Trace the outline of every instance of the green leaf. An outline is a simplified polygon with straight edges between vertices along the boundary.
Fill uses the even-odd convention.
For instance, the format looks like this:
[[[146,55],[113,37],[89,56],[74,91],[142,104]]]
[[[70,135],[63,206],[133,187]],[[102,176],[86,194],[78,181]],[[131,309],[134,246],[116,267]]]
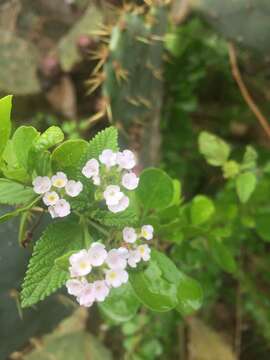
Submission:
[[[34,142],[39,136],[39,132],[34,128],[30,126],[20,126],[15,132],[12,138],[13,148],[16,155],[16,158],[18,162],[23,168],[27,170],[28,168],[28,160],[29,152]]]
[[[211,250],[213,256],[217,263],[221,268],[227,272],[231,273],[235,273],[237,269],[237,266],[233,256],[231,252],[228,248],[223,242],[219,240],[214,238],[210,238],[209,241],[210,250]]]
[[[66,272],[68,272],[69,267],[70,265],[69,260],[70,256],[74,254],[76,251],[77,250],[73,250],[68,252],[56,259],[55,260],[54,262],[57,267],[62,270]]]
[[[37,140],[34,145],[35,150],[38,151],[48,150],[50,148],[56,145],[64,140],[64,135],[62,131],[59,127],[55,126],[51,126],[43,133],[40,136]]]
[[[199,283],[195,280],[187,276],[183,276],[179,284],[178,291],[178,295],[179,303],[177,307],[177,309],[182,315],[186,316],[191,314],[198,310],[199,310],[202,305],[203,301],[203,292],[202,288]]]
[[[98,304],[100,308],[105,315],[107,317],[113,321],[119,323],[128,321],[134,317],[138,310],[139,306],[139,302],[135,295],[131,285],[128,283],[118,288],[111,289],[110,293],[107,299],[103,302]]]
[[[93,201],[96,188],[89,179],[82,175],[82,169],[86,163],[89,159],[94,158],[98,159],[98,157],[104,149],[110,149],[114,151],[118,151],[118,133],[116,127],[109,127],[104,130],[98,133],[89,143],[84,154],[83,153],[79,162],[78,161],[76,176],[73,178],[79,180],[82,182],[84,190],[78,198],[73,199],[72,204],[73,208],[79,211],[87,211],[91,205],[92,200]]]
[[[212,200],[207,197],[202,195],[198,195],[192,200],[191,207],[191,220],[193,225],[200,225],[208,221],[212,217],[215,212],[215,208],[213,203]]]
[[[36,242],[32,257],[29,263],[21,294],[22,303],[22,307],[30,306],[36,303],[52,293],[62,286],[68,278],[67,272],[61,271],[54,261],[69,251],[82,249],[84,246],[83,232],[78,221],[73,221],[70,219],[65,219],[65,220],[52,223],[45,231],[40,239]]]
[[[242,166],[242,169],[248,170],[252,170],[256,167],[258,155],[256,150],[251,146],[247,146],[244,154]]]
[[[177,297],[176,295],[177,291],[176,286],[162,279],[161,273],[158,267],[155,263],[151,261],[148,267],[148,272],[144,271],[132,272],[130,275],[130,282],[136,295],[143,304],[147,307],[154,311],[161,312],[165,312],[170,310],[176,307],[177,303]]]
[[[138,188],[136,190],[136,195],[142,204],[145,211],[150,209],[159,210],[169,206],[172,201],[174,197],[174,185],[172,179],[163,171],[159,169],[153,168],[145,169],[140,176],[140,180]]]
[[[270,220],[269,222],[270,217],[270,213],[264,213],[260,214],[257,214],[255,218],[256,226],[256,231],[259,235],[264,241],[270,242]]]
[[[236,180],[236,190],[239,198],[242,203],[246,203],[249,199],[256,187],[257,180],[255,174],[251,172],[246,172],[239,175]]]
[[[0,223],[3,222],[8,221],[8,220],[21,214],[28,211],[29,210],[40,200],[40,197],[36,197],[34,200],[27,205],[20,208],[16,208],[16,210],[10,212],[0,216]]]
[[[82,156],[85,152],[88,146],[87,142],[81,139],[74,140],[68,140],[60,145],[53,151],[52,156],[52,166],[54,171],[64,171],[66,174],[71,175],[73,171],[77,168],[79,162]]]
[[[197,281],[181,272],[171,260],[163,253],[153,250],[153,259],[157,261],[165,279],[177,286],[177,296],[178,302],[177,309],[182,315],[186,316],[191,314],[198,310],[201,306],[203,301],[203,293],[202,289],[200,285]]]
[[[170,206],[177,205],[179,205],[181,201],[182,186],[180,181],[176,179],[173,179],[174,193],[172,201],[170,204]]]
[[[95,158],[99,158],[98,157],[104,149],[110,149],[114,151],[118,151],[118,132],[116,128],[114,127],[109,127],[104,130],[100,132],[91,140],[90,140],[88,149],[86,153],[87,159]]]
[[[10,120],[12,104],[12,97],[13,96],[9,95],[0,100],[0,158],[5,148],[9,138],[11,130],[11,120]]]
[[[16,205],[23,204],[27,203],[33,199],[36,195],[31,187],[28,187],[16,182],[6,179],[0,179],[0,204]]]
[[[207,162],[211,165],[216,166],[221,166],[227,161],[231,151],[229,145],[220,138],[217,136],[205,131],[204,131],[200,133],[199,138],[199,150],[201,154],[205,157]]]
[[[150,263],[145,271],[135,272],[131,273],[130,281],[136,294],[143,304],[153,310],[159,312],[168,311],[175,307],[184,315],[188,315],[197,310],[202,305],[202,290],[198,282],[182,273],[176,266],[165,254],[155,250],[152,250]]]

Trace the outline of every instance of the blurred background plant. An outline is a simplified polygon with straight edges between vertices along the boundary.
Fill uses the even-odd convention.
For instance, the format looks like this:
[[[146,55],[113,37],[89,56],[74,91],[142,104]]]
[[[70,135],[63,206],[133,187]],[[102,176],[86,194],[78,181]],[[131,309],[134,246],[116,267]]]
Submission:
[[[18,125],[31,123],[43,132],[48,126],[60,124],[67,138],[88,137],[113,122],[120,130],[121,141],[137,151],[141,166],[159,165],[180,182],[181,204],[162,214],[164,221],[159,228],[160,242],[182,270],[198,279],[204,289],[204,303],[199,313],[184,317],[175,312],[157,314],[145,309],[140,309],[132,302],[119,303],[119,309],[94,308],[89,313],[75,309],[74,303],[61,292],[36,308],[21,312],[18,297],[18,292],[31,248],[19,249],[16,243],[18,224],[1,224],[0,267],[2,276],[0,280],[0,358],[23,359],[130,359],[135,360],[168,359],[193,360],[270,359],[270,268],[269,264],[270,216],[269,118],[270,4],[268,0],[216,0],[134,1],[42,0],[11,0],[0,3],[0,94],[14,93],[13,117]],[[35,227],[34,239],[44,226],[42,222]],[[171,224],[170,217],[176,210],[178,219]],[[71,318],[58,323],[73,312]]]

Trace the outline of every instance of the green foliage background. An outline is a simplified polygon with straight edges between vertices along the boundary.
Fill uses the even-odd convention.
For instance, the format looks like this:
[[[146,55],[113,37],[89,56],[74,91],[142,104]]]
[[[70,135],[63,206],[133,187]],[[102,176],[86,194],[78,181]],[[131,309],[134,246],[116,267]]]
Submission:
[[[68,75],[79,96],[77,116],[70,118],[62,111],[56,113],[55,108],[26,108],[30,121],[14,113],[19,122],[9,123],[11,96],[0,99],[0,204],[6,206],[0,217],[1,248],[8,260],[0,266],[4,275],[8,269],[9,277],[0,279],[0,291],[5,296],[0,308],[0,354],[4,360],[12,351],[20,351],[23,359],[40,359],[53,353],[60,360],[72,350],[68,345],[81,350],[69,356],[83,359],[90,354],[95,359],[124,359],[128,360],[181,359],[200,360],[200,351],[210,360],[210,349],[199,350],[199,341],[193,338],[194,328],[200,330],[198,319],[218,334],[226,335],[232,359],[270,359],[270,262],[269,255],[270,229],[270,192],[269,141],[244,101],[233,79],[228,56],[227,39],[239,42],[238,60],[244,79],[256,102],[269,117],[268,71],[263,58],[269,54],[265,41],[268,25],[264,18],[268,5],[262,1],[253,5],[247,28],[242,25],[247,12],[240,0],[236,9],[230,1],[230,29],[228,10],[212,1],[191,1],[190,15],[180,24],[172,23],[166,8],[159,9],[162,19],[158,27],[148,23],[154,10],[142,14],[136,9],[125,9],[122,16],[129,31],[123,32],[123,22],[113,20],[113,56],[106,58],[104,68],[107,75],[101,89],[85,100],[86,89],[78,79],[85,81],[89,73],[97,64],[82,55],[74,45],[76,34],[80,34],[79,22],[70,36],[60,42],[61,60]],[[60,319],[73,312],[75,304],[62,292],[49,297],[43,305],[22,311],[21,307],[31,306],[59,289],[68,275],[59,265],[67,262],[62,256],[87,245],[89,240],[81,229],[85,224],[78,214],[88,216],[99,226],[116,232],[124,226],[148,222],[154,225],[158,240],[149,266],[131,274],[129,284],[113,291],[108,300],[77,319],[77,311],[68,326],[75,331],[71,334],[59,331],[44,337],[44,347],[28,346],[30,336],[38,337],[56,327]],[[116,217],[103,210],[93,211],[93,187],[81,177],[80,170],[86,159],[99,154],[105,147],[118,150],[117,132],[110,121],[120,129],[119,146],[128,145],[138,152],[142,166],[151,163],[151,144],[157,137],[162,141],[155,162],[158,168],[148,168],[142,172],[140,186],[134,195],[134,208]],[[34,227],[34,240],[30,239],[29,251],[14,246],[16,235],[23,246],[36,221],[30,209],[39,202],[31,188],[32,174],[45,175],[57,170],[65,171],[70,177],[83,180],[86,189],[85,198],[75,199],[71,206],[77,211],[72,219],[47,226],[48,219]],[[122,61],[122,70],[135,71],[127,80],[117,81],[114,59]],[[158,70],[163,67],[162,81],[154,72],[143,75],[152,58]],[[92,122],[98,99],[103,101],[102,116]],[[164,36],[162,43],[146,43],[143,36]],[[33,256],[24,281],[21,304],[18,295],[31,252]],[[93,10],[89,9],[81,20],[85,30]],[[93,239],[99,239],[102,233],[89,225]],[[87,68],[87,74],[76,70],[75,63]],[[9,37],[1,47],[20,41]],[[104,10],[97,7],[95,20],[100,18]],[[137,43],[132,36],[138,31],[141,43]],[[5,327],[9,332],[9,339],[3,336]],[[152,125],[152,119],[158,119],[158,127]],[[209,5],[216,14],[216,18],[208,11]],[[218,360],[226,360],[228,355],[220,355]],[[86,4],[78,2],[76,6],[86,8]],[[84,107],[89,101],[96,106]],[[49,311],[51,305],[60,310]],[[8,247],[10,236],[13,246]],[[207,341],[206,333],[200,335]]]

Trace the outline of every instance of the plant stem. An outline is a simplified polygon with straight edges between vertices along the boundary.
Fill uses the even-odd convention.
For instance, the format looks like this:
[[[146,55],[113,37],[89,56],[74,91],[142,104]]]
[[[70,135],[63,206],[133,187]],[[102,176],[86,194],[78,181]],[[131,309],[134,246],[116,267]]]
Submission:
[[[87,219],[87,222],[97,230],[101,233],[106,236],[109,236],[110,233],[101,226],[94,221],[90,219]]]

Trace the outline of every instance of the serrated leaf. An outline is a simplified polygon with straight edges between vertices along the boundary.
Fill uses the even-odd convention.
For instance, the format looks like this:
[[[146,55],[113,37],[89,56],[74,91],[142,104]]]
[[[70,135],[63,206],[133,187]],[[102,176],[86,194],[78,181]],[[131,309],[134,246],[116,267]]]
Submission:
[[[13,211],[12,211],[0,216],[0,223],[3,222],[4,222],[25,212],[31,209],[40,199],[40,197],[36,197],[33,201],[26,205],[22,207],[18,208],[17,208]]]
[[[255,174],[251,172],[246,172],[239,175],[236,180],[236,188],[239,199],[242,203],[246,203],[249,199],[256,187],[257,180]]]
[[[118,151],[118,133],[116,127],[109,127],[104,130],[98,133],[89,143],[85,151],[82,155],[77,167],[77,174],[73,177],[75,178],[83,183],[84,190],[82,194],[76,198],[72,200],[72,204],[73,208],[79,211],[87,211],[91,205],[91,201],[94,197],[94,192],[96,188],[89,179],[82,175],[82,169],[86,162],[92,158],[98,159],[99,156],[104,149],[110,149],[114,151]]]
[[[0,158],[5,148],[9,138],[11,130],[11,123],[10,119],[12,103],[12,97],[13,96],[9,95],[0,100]]]
[[[200,152],[206,159],[206,160],[210,165],[215,166],[221,166],[227,161],[230,154],[230,147],[227,143],[217,136],[208,132],[204,131],[200,133],[199,138],[199,148]]]
[[[94,158],[98,158],[98,157],[104,149],[110,149],[114,151],[118,151],[118,132],[116,128],[114,127],[109,127],[104,130],[100,132],[89,142],[89,146],[86,155],[89,159]]]
[[[82,229],[76,220],[66,219],[65,220],[53,223],[46,229],[42,236],[35,245],[32,257],[29,263],[26,275],[22,288],[21,296],[22,302],[22,307],[30,306],[45,298],[63,285],[67,279],[68,275],[66,271],[61,271],[55,263],[55,260],[71,250],[81,250],[84,246],[84,241]]]
[[[16,182],[6,179],[0,179],[0,204],[17,205],[23,204],[27,203],[33,199],[36,195],[31,187],[28,187]]]
[[[130,205],[125,211],[115,214],[109,211],[99,209],[92,214],[91,216],[103,225],[108,226],[116,227],[121,229],[126,226],[133,226],[137,225],[139,219],[138,218],[138,214],[136,210],[136,204],[134,204],[134,200],[131,195],[130,198]]]

